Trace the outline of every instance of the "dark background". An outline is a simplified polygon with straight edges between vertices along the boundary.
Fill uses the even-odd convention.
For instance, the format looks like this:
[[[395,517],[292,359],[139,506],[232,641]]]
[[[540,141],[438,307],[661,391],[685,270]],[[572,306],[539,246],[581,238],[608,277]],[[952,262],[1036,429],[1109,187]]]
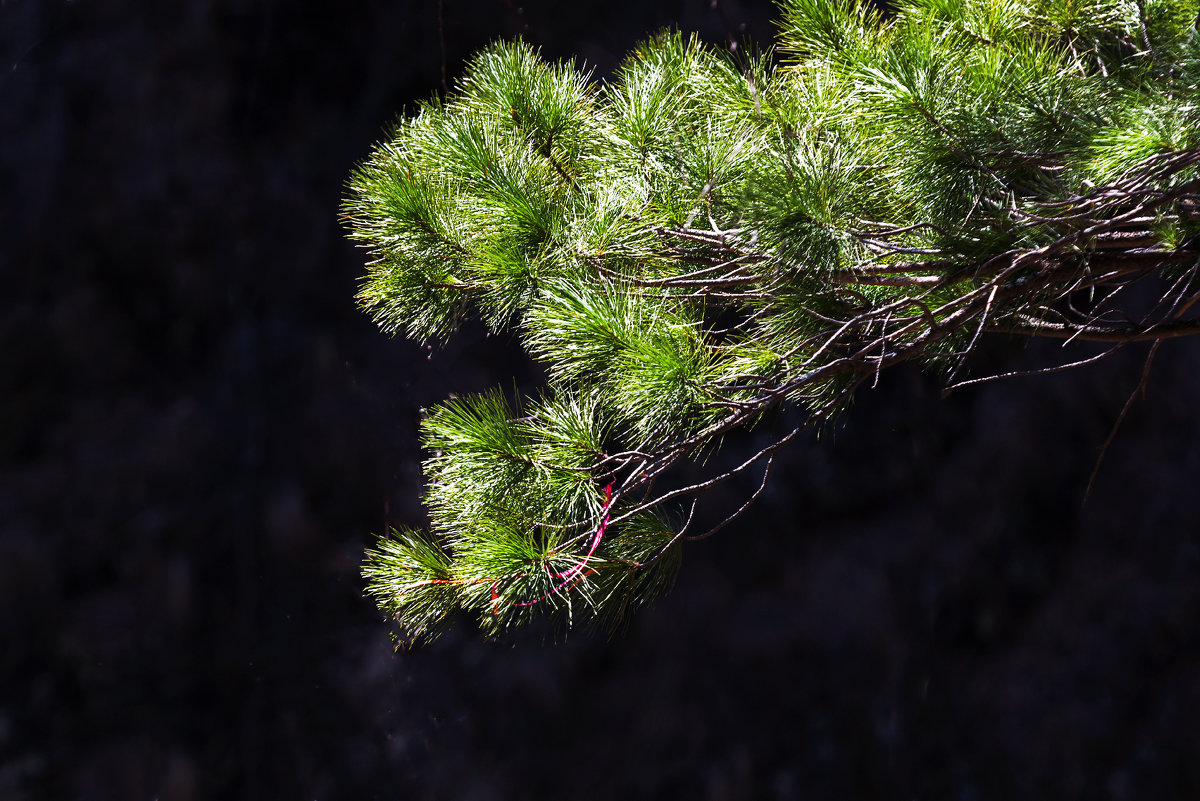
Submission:
[[[345,178],[396,114],[435,91],[468,53],[495,38],[523,34],[553,58],[577,54],[606,72],[637,39],[670,21],[719,43],[741,28],[763,43],[772,37],[769,2],[615,0],[444,0],[441,48],[437,1],[218,0],[67,2],[2,0],[0,29],[0,799],[942,799],[1200,798],[1200,560],[1197,342],[1169,342],[1107,456],[1087,505],[1082,495],[1100,448],[1141,373],[1144,347],[1084,370],[963,390],[941,400],[937,382],[901,368],[861,396],[837,433],[796,443],[781,459],[768,494],[739,524],[688,551],[679,587],[613,640],[583,632],[557,644],[540,631],[484,643],[464,620],[431,647],[395,654],[381,615],[361,596],[361,551],[386,524],[421,524],[417,410],[449,394],[537,378],[512,344],[469,331],[440,351],[384,338],[353,305],[365,255],[347,243],[336,219]],[[1062,361],[1057,346],[990,342],[974,364],[979,374]],[[717,502],[736,503],[754,479]]]

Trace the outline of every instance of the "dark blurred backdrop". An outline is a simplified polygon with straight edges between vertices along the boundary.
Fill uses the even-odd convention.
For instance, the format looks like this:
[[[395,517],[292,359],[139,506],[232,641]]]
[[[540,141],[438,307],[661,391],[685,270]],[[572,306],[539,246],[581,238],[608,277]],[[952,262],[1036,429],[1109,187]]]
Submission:
[[[435,352],[381,336],[352,302],[365,255],[346,242],[336,217],[346,175],[398,113],[434,93],[472,51],[495,38],[523,35],[552,58],[579,55],[604,75],[639,38],[670,22],[719,44],[743,35],[769,42],[772,10],[767,0],[443,0],[183,0],[179,2],[3,0],[0,4],[0,797],[4,799],[924,799],[1158,799],[1200,797],[1200,540],[1195,487],[1200,468],[1198,343],[1169,342],[1107,456],[1086,506],[1082,495],[1099,450],[1142,370],[1144,348],[1086,370],[959,391],[943,401],[935,381],[901,368],[861,396],[839,430],[786,451],[767,496],[737,525],[688,551],[678,588],[614,639],[582,632],[559,644],[544,630],[484,643],[464,620],[433,646],[395,654],[385,620],[361,595],[361,551],[384,526],[421,524],[417,410],[451,393],[537,382],[537,373],[511,344],[470,331]],[[1061,361],[1058,346],[993,341],[979,354],[977,374]]]

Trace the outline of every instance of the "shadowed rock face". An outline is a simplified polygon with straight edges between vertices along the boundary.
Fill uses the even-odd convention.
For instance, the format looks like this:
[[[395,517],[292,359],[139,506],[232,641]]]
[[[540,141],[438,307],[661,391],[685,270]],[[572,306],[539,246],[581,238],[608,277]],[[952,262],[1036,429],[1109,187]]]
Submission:
[[[1200,795],[1194,710],[1200,707],[1200,544],[1191,492],[1200,469],[1196,343],[1170,342],[1106,458],[1087,506],[1080,503],[1097,452],[1140,373],[1144,349],[1085,371],[991,385],[941,399],[935,382],[901,370],[861,397],[837,436],[800,442],[779,458],[770,491],[739,525],[688,552],[679,588],[613,640],[582,634],[555,646],[536,631],[502,644],[478,642],[467,620],[423,651],[393,654],[385,622],[361,596],[360,553],[374,531],[421,522],[417,410],[453,393],[539,380],[514,346],[470,329],[440,351],[383,338],[352,305],[364,255],[346,243],[336,221],[344,178],[396,113],[434,91],[470,51],[499,36],[523,34],[552,57],[575,54],[608,71],[636,39],[671,20],[719,41],[743,23],[759,42],[770,39],[769,3],[685,2],[454,2],[437,2],[111,3],[9,2],[0,6],[0,185],[6,190],[0,246],[0,736],[0,796],[7,799],[400,798],[1168,798]],[[1055,344],[1022,350],[998,341],[980,356],[980,374],[1057,361]],[[713,497],[708,513],[739,502],[749,485]]]

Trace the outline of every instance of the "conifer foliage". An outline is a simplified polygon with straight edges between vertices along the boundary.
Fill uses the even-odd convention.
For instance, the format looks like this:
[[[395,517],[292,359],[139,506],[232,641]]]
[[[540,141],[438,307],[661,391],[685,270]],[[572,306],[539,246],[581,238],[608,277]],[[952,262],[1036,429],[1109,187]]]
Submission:
[[[1091,361],[1128,345],[1200,332],[1200,40],[1197,0],[913,0],[886,16],[857,0],[782,0],[778,46],[759,57],[736,57],[668,32],[639,45],[610,83],[595,82],[578,64],[548,64],[525,43],[497,44],[477,55],[451,95],[428,103],[399,124],[352,176],[343,216],[352,236],[372,253],[358,300],[386,332],[427,340],[446,338],[468,315],[517,338],[550,376],[543,394],[511,402],[498,392],[451,400],[429,412],[422,425],[431,531],[394,531],[369,552],[364,572],[371,596],[415,639],[429,639],[459,610],[475,614],[484,631],[496,634],[544,613],[611,626],[671,584],[685,543],[713,533],[694,529],[696,504],[711,486],[747,470],[766,483],[775,452],[805,428],[828,420],[887,366],[918,359],[960,386],[966,358],[984,332],[1104,343]],[[783,404],[803,408],[805,423],[737,466],[691,484],[679,480],[680,466],[702,464],[728,433],[749,427]],[[1131,308],[1131,285],[1153,286],[1153,302]]]

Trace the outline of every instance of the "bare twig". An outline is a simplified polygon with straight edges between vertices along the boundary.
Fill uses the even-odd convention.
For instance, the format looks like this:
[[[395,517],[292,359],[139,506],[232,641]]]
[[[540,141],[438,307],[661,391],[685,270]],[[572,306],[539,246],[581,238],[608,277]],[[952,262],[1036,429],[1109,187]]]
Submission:
[[[1089,478],[1084,494],[1083,504],[1086,504],[1104,458],[1120,427],[1137,397],[1141,395],[1144,400],[1146,387],[1152,363],[1162,340],[1155,340],[1147,356],[1139,382],[1126,401],[1101,449]]]

